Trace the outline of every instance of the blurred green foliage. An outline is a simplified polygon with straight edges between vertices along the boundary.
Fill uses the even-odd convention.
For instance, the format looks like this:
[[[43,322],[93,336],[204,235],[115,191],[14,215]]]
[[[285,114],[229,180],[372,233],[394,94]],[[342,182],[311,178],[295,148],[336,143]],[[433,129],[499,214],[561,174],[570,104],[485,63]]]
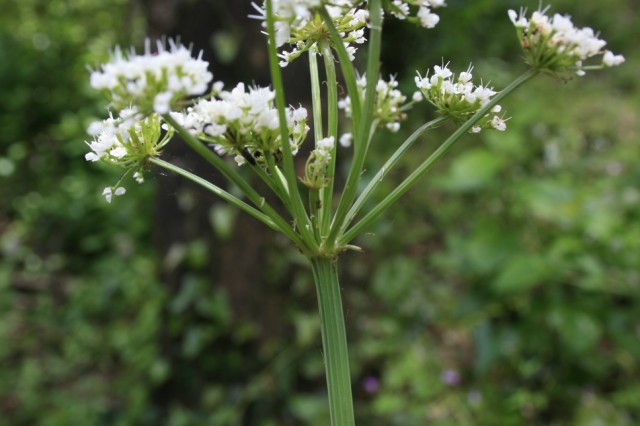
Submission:
[[[507,133],[489,132],[467,137],[435,170],[358,242],[366,253],[346,255],[342,267],[358,423],[375,426],[468,425],[634,425],[640,422],[640,176],[638,68],[640,30],[633,20],[639,11],[635,0],[555,1],[552,10],[570,12],[577,24],[598,27],[613,50],[628,57],[622,67],[565,82],[544,77],[525,87],[503,105],[512,117]],[[93,118],[104,116],[103,102],[88,90],[86,64],[98,64],[114,44],[139,44],[145,24],[140,10],[125,0],[42,1],[10,0],[0,16],[0,253],[0,425],[323,425],[328,423],[316,308],[311,277],[296,251],[274,242],[268,252],[263,285],[271,286],[287,301],[280,309],[288,321],[279,333],[261,335],[260,312],[252,319],[240,318],[231,307],[228,294],[207,274],[208,255],[201,240],[192,241],[161,260],[152,242],[153,181],[132,190],[114,206],[105,204],[99,190],[118,178],[113,170],[103,170],[84,162],[84,128]],[[389,20],[383,66],[410,93],[414,72],[445,60],[461,71],[472,59],[477,73],[499,88],[523,70],[514,33],[504,11],[522,4],[511,0],[448,1],[438,28],[428,32]],[[453,128],[446,126],[427,136],[383,184],[389,190]],[[212,233],[228,238],[234,217],[222,206],[212,210]],[[170,265],[187,269],[179,289],[163,286],[160,271]],[[392,148],[382,133],[367,169],[371,171]],[[433,112],[417,107],[401,131],[407,134]]]

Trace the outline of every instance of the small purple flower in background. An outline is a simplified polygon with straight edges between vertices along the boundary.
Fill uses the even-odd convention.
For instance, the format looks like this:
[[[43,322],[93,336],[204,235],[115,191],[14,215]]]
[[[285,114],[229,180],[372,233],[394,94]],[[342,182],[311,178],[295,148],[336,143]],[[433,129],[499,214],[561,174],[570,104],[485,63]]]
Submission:
[[[459,385],[461,381],[461,377],[459,372],[457,370],[451,369],[446,369],[441,375],[441,379],[443,383],[449,386],[455,386]]]
[[[377,393],[380,387],[380,384],[379,379],[373,376],[368,376],[363,379],[362,384],[364,390],[369,394],[373,394]]]

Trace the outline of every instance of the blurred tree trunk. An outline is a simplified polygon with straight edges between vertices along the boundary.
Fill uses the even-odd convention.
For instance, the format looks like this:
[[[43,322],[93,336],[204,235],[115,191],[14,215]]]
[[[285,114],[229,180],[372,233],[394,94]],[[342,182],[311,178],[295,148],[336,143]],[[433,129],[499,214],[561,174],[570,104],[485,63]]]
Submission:
[[[163,281],[174,291],[178,291],[188,270],[175,259],[189,242],[205,238],[209,255],[208,268],[213,284],[226,288],[235,315],[244,320],[262,314],[253,304],[264,302],[265,286],[261,285],[265,251],[271,240],[272,233],[248,215],[238,214],[232,235],[222,242],[214,236],[210,220],[211,209],[220,201],[211,194],[183,179],[172,175],[160,175],[158,179],[155,237],[159,250],[164,259]],[[203,50],[205,60],[209,61],[215,81],[223,81],[227,89],[239,82],[263,82],[269,79],[259,22],[247,18],[252,9],[249,1],[205,1],[145,0],[144,5],[148,23],[148,35],[153,40],[164,37],[179,38],[184,45],[192,45],[195,53]],[[181,143],[172,143],[164,154],[168,159],[207,178],[217,185],[226,187],[223,177]],[[263,318],[259,323],[271,326],[281,322]]]

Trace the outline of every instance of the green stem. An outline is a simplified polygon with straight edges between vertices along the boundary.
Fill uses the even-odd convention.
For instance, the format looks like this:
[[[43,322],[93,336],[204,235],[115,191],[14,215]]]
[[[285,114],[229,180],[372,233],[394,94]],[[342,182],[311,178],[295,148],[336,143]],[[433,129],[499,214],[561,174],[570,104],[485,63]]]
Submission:
[[[328,244],[332,244],[343,225],[347,213],[357,194],[357,188],[371,137],[371,128],[376,97],[376,85],[379,77],[382,22],[382,11],[380,0],[371,0],[369,4],[369,11],[371,23],[369,42],[365,98],[360,125],[354,139],[354,156],[343,192],[337,207],[329,235],[327,239]]]
[[[413,145],[423,133],[430,129],[435,127],[448,120],[448,117],[444,116],[428,122],[419,127],[392,155],[379,170],[373,178],[369,182],[349,211],[346,216],[341,232],[342,233],[350,223],[372,194],[377,187],[398,161]]]
[[[308,51],[309,61],[309,66],[311,81],[311,87],[313,115],[314,139],[316,143],[323,138],[322,104],[319,73],[318,71],[317,50],[314,46]],[[310,218],[313,225],[316,237],[319,242],[320,230],[320,224],[322,220],[323,209],[317,205],[322,202],[320,196],[320,190],[312,188],[309,191],[309,204]]]
[[[280,232],[281,230],[270,217],[266,215],[224,190],[208,181],[179,167],[158,158],[152,157],[149,160],[151,163],[180,175],[203,187],[233,205],[254,217],[264,223],[272,229]]]
[[[418,182],[418,181],[437,161],[443,157],[460,138],[468,132],[475,123],[487,114],[490,110],[494,106],[506,96],[518,87],[538,74],[538,71],[534,69],[529,69],[515,80],[502,91],[492,98],[490,102],[478,111],[468,120],[463,124],[407,178],[394,190],[377,205],[367,213],[364,217],[345,233],[340,237],[339,242],[342,245],[346,244],[358,235],[401,197],[405,193]]]
[[[320,84],[317,59],[317,52],[315,47],[310,49],[308,53],[311,82],[312,103],[313,115],[314,137],[316,142],[323,138],[322,107]]]
[[[359,130],[359,126],[361,115],[361,101],[357,84],[356,76],[354,68],[342,40],[342,37],[336,29],[332,19],[324,6],[318,10],[329,31],[333,47],[338,55],[339,63],[346,86],[348,94],[351,100],[351,105],[354,137]]]
[[[276,106],[278,110],[280,127],[280,133],[282,142],[283,162],[283,172],[289,187],[289,195],[292,207],[291,212],[298,226],[300,233],[310,246],[317,246],[314,238],[312,226],[308,215],[303,204],[298,186],[292,151],[289,141],[289,137],[286,116],[286,108],[283,82],[276,49],[275,29],[272,0],[265,0],[269,60],[270,72],[275,94]]]
[[[320,42],[325,68],[327,83],[327,135],[334,138],[334,147],[331,153],[331,157],[327,171],[327,185],[321,189],[321,200],[322,204],[321,219],[321,235],[326,236],[329,231],[334,187],[338,139],[338,105],[337,80],[334,59],[328,40],[321,40]]]
[[[344,318],[342,306],[340,285],[338,279],[337,262],[335,258],[320,257],[312,259],[312,268],[316,286],[320,314],[323,348],[331,421],[332,426],[355,426],[349,366],[348,351]]]

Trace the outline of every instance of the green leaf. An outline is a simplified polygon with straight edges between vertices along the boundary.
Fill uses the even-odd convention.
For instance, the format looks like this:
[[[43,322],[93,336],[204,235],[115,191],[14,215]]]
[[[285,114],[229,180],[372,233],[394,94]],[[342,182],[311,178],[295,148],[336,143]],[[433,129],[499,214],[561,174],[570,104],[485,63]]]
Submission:
[[[544,282],[549,276],[550,270],[545,259],[540,256],[534,255],[520,254],[510,258],[493,283],[493,289],[500,293],[505,293],[522,292]]]
[[[465,152],[454,160],[449,172],[445,177],[435,179],[435,184],[440,188],[451,191],[470,191],[485,187],[493,181],[498,173],[503,169],[504,163],[503,158],[485,149],[478,148]]]

